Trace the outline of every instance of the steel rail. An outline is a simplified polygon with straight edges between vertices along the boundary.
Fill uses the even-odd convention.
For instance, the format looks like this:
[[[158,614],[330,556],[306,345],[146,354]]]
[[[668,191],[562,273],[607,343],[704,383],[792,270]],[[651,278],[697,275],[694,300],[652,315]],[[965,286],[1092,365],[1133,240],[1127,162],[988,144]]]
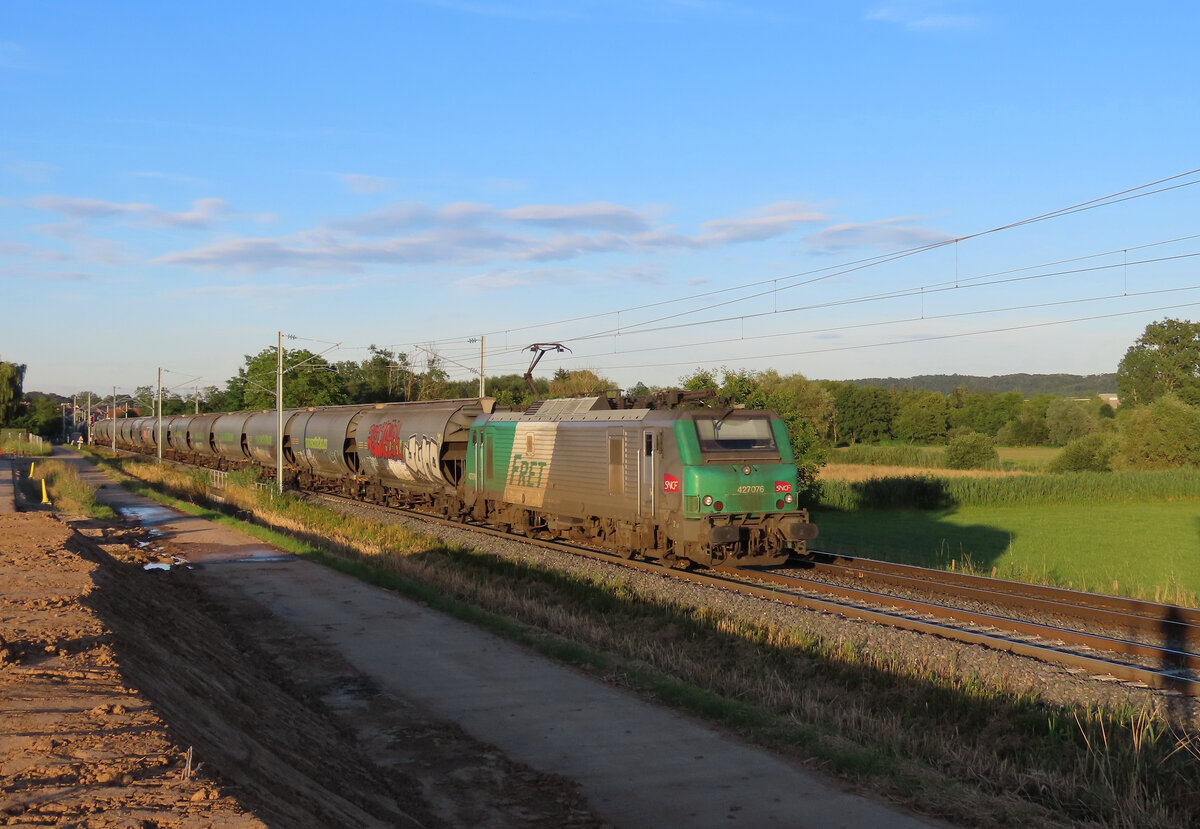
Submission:
[[[941,587],[950,595],[1006,607],[1018,607],[1056,616],[1067,616],[1091,623],[1134,632],[1159,635],[1165,643],[1186,647],[1187,642],[1200,642],[1200,610],[1148,601],[1011,581],[817,552],[811,558],[795,560],[789,566],[906,589],[929,592]]]
[[[894,607],[899,610],[973,625],[993,627],[1010,633],[1021,634],[1087,648],[1153,660],[1163,666],[1162,671],[1200,670],[1200,654],[1169,646],[1163,647],[1046,624],[962,609],[865,589],[812,581],[765,571],[729,569],[721,572],[734,572],[751,575],[770,584],[833,595],[849,600]]]
[[[1071,603],[1074,597],[1086,597],[1087,606],[1160,620],[1162,610],[1168,610],[1184,624],[1200,627],[1200,609],[1106,594],[1092,593],[1060,587],[1013,581],[952,571],[947,571],[817,551],[810,551],[811,559],[799,558],[792,566],[842,567],[854,571],[873,574],[885,574],[914,577],[941,584],[968,587],[983,584],[997,586],[1007,594],[1029,598]]]

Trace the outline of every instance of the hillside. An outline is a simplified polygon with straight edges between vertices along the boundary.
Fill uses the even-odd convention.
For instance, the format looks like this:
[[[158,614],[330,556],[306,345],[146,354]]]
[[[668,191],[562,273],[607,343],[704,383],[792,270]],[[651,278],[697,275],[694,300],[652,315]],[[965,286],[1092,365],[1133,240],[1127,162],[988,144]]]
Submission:
[[[892,387],[930,390],[948,394],[956,387],[964,386],[970,391],[1003,393],[1016,391],[1027,397],[1039,394],[1050,394],[1068,398],[1087,397],[1098,394],[1116,392],[1116,373],[1090,375],[1054,374],[1014,374],[985,377],[955,374],[947,375],[921,375],[904,378],[874,378],[856,379],[848,381],[861,386]]]

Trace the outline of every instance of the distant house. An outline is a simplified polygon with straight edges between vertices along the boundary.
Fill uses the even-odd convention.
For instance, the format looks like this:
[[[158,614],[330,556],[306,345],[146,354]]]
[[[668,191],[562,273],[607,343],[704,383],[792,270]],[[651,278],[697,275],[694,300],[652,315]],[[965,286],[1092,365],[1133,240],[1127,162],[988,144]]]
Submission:
[[[1101,400],[1109,405],[1115,410],[1119,405],[1119,399],[1117,394],[1113,393],[1106,393],[1097,395]]]

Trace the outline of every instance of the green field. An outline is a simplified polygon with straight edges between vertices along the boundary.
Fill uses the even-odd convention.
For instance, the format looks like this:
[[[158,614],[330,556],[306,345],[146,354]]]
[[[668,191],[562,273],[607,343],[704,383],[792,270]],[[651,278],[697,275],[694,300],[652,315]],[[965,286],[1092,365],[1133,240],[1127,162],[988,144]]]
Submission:
[[[933,567],[962,569],[1011,579],[1040,582],[1095,591],[1195,605],[1200,594],[1200,498],[1153,501],[1082,501],[1066,503],[981,505],[960,506],[944,510],[872,509],[845,511],[816,509],[812,511],[821,535],[811,546],[815,549]]]
[[[926,469],[943,468],[946,449],[944,446],[923,446],[906,444],[892,445],[879,445],[860,444],[852,446],[837,448],[831,452],[828,459],[831,464],[894,465]],[[996,447],[1003,468],[1030,471],[1043,471],[1051,460],[1060,453],[1061,447]]]

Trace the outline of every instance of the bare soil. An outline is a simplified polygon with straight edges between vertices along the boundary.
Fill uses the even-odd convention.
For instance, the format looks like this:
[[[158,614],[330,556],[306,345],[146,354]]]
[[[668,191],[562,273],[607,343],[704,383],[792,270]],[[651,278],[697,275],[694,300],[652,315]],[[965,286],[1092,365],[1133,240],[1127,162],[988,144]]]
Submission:
[[[335,654],[305,639],[234,590],[218,591],[185,568],[147,572],[142,565],[171,555],[169,545],[136,529],[106,526],[86,520],[66,521],[46,513],[0,514],[0,825],[96,827],[366,827],[601,827],[569,780],[531,770],[401,699],[382,693]]]

